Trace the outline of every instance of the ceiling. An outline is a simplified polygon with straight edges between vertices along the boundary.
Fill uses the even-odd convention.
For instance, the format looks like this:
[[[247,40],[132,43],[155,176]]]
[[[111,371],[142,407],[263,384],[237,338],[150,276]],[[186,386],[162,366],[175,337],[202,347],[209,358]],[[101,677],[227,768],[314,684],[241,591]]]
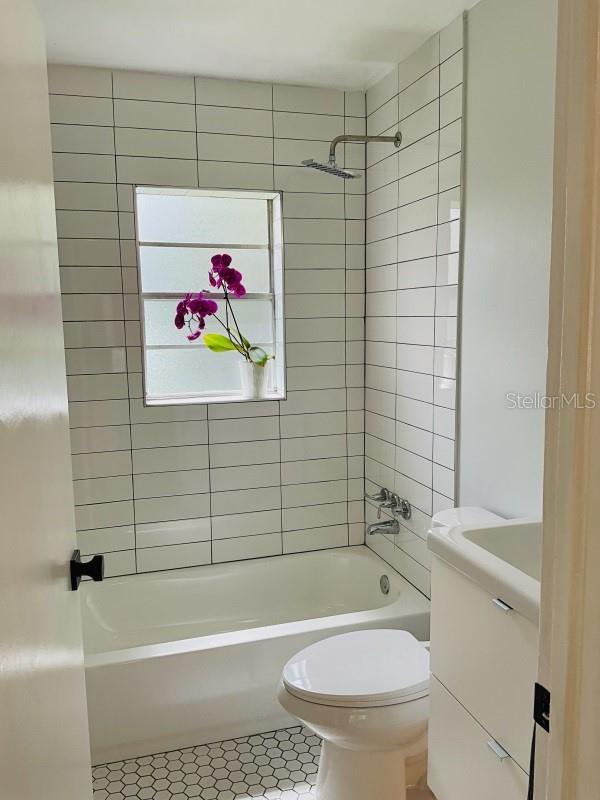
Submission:
[[[48,61],[58,63],[177,73],[273,82],[327,86],[349,89],[364,89],[382,76],[397,62],[477,0],[37,0],[47,31]]]

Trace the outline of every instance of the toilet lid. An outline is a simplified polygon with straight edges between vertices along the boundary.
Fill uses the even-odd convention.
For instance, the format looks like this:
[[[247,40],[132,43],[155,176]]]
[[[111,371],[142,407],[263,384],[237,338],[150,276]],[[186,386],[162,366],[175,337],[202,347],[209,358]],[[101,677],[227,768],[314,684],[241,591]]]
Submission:
[[[370,707],[391,705],[427,696],[429,683],[429,653],[409,632],[398,630],[364,630],[338,635],[313,644],[297,653],[283,668],[283,683],[288,692],[301,699],[324,705],[347,707]]]

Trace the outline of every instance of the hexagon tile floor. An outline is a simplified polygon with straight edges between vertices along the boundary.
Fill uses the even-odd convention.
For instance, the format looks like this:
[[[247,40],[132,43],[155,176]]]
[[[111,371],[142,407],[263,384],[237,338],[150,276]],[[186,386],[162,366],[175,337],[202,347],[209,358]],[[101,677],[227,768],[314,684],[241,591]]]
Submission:
[[[194,797],[203,800],[249,800],[254,797],[263,800],[314,800],[314,792],[320,749],[320,738],[299,725],[288,729],[179,750],[93,767],[94,800],[189,800]]]

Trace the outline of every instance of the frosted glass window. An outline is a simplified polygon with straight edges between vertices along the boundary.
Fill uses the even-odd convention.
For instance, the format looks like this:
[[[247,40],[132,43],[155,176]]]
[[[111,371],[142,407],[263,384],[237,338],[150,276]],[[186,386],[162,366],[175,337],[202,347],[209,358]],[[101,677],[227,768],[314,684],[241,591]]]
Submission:
[[[212,254],[227,252],[233,257],[233,265],[242,272],[247,293],[243,298],[232,300],[235,315],[245,337],[276,357],[269,364],[268,398],[285,398],[285,370],[281,196],[276,192],[176,189],[136,187],[136,223],[143,344],[144,398],[148,405],[242,401],[239,365],[242,357],[237,352],[215,353],[205,348],[201,337],[193,342],[187,340],[185,330],[177,330],[174,325],[175,306],[184,293],[202,291],[219,302],[224,294],[209,287],[208,275]],[[205,332],[225,333],[215,318],[207,317]],[[224,301],[217,315],[224,316]]]

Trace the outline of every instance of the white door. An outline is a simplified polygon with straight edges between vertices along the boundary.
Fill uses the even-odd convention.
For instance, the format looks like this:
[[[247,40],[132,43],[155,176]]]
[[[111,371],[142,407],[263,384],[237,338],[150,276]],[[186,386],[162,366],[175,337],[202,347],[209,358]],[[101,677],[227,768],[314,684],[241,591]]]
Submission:
[[[78,594],[67,589],[67,566],[75,541],[64,356],[53,192],[44,34],[32,0],[0,0],[0,565],[0,797],[4,800],[89,800],[91,796],[90,762]]]

